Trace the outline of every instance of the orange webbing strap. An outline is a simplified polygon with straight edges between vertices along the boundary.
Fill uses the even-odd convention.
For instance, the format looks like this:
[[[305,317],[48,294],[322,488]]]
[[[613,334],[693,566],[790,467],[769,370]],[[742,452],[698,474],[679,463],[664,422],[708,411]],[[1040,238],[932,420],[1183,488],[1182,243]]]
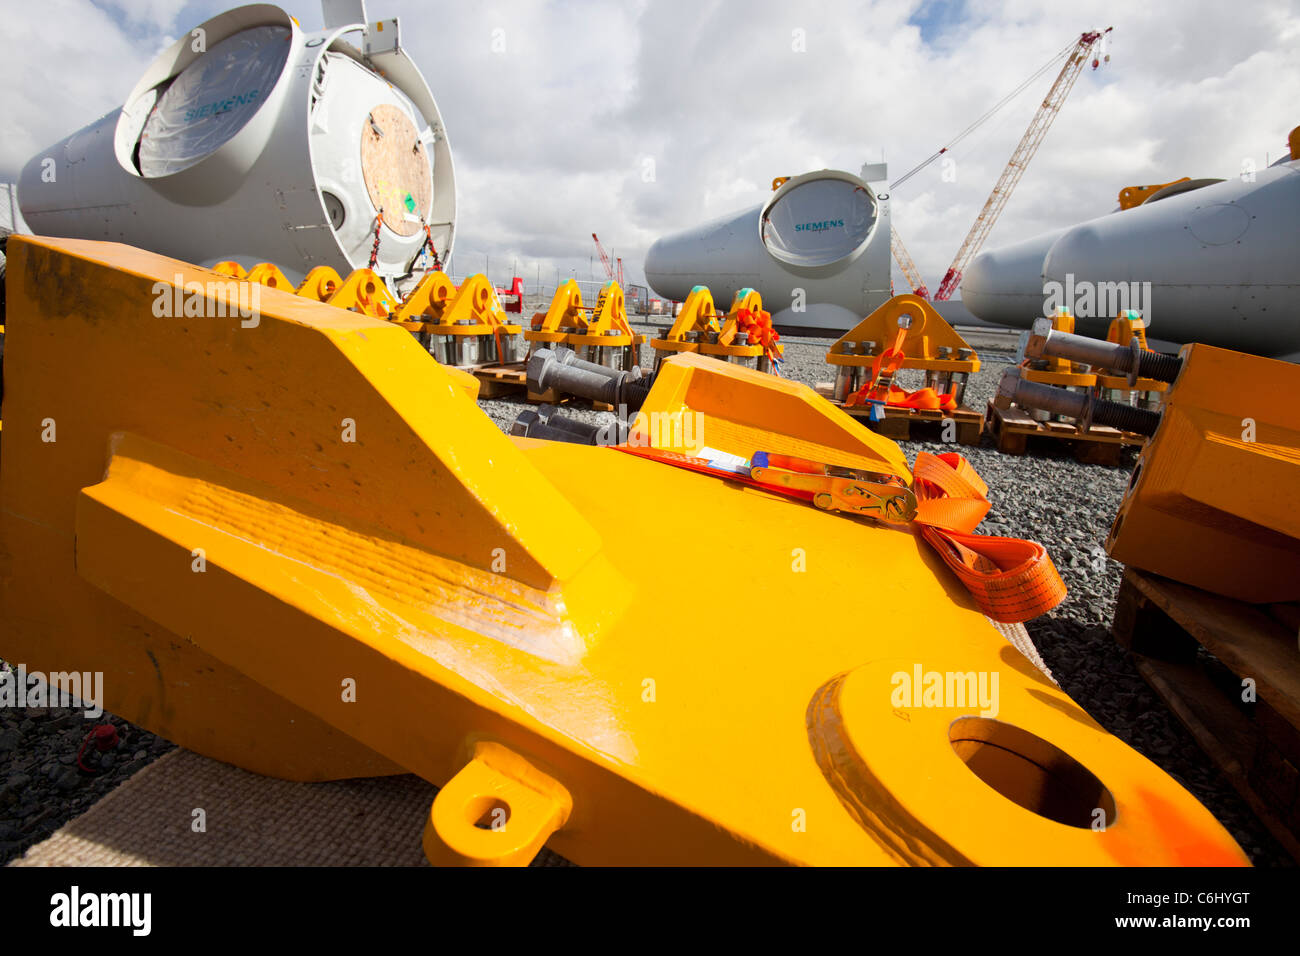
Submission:
[[[1037,617],[1058,605],[1066,595],[1066,588],[1046,550],[1038,543],[1020,539],[980,535],[971,533],[991,507],[986,497],[987,486],[964,457],[954,452],[937,455],[919,451],[913,470],[913,490],[919,503],[916,522],[926,540],[957,575],[985,615],[1000,623],[1018,623]]]
[[[868,401],[879,401],[888,406],[945,411],[950,412],[956,409],[956,403],[951,394],[940,394],[928,387],[909,392],[892,385],[894,378],[901,369],[905,360],[903,345],[908,329],[902,326],[899,331],[894,344],[880,353],[873,362],[870,380],[860,389],[849,396],[843,404],[848,407],[864,404]]]

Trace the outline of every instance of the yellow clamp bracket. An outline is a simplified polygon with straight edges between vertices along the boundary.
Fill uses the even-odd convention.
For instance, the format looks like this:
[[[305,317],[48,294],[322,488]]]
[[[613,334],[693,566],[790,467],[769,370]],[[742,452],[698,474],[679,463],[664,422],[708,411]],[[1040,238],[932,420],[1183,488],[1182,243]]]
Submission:
[[[937,372],[970,374],[980,369],[979,359],[969,344],[937,311],[931,303],[914,294],[895,295],[871,313],[833,344],[826,357],[827,363],[837,366],[872,367],[876,356],[894,344],[904,315],[911,317],[903,343],[904,359],[901,367]]]
[[[701,285],[693,288],[665,339],[652,339],[651,348],[661,352],[694,352],[699,350],[699,337],[706,337],[709,332],[720,332],[713,298],[709,288]]]
[[[339,274],[331,267],[323,265],[314,268],[310,271],[296,290],[296,295],[322,302],[328,302],[329,298],[342,286],[343,281]]]
[[[415,332],[427,326],[440,324],[448,303],[456,296],[457,288],[452,280],[443,272],[433,271],[425,275],[392,316],[392,320]]]
[[[498,328],[509,335],[521,331],[519,326],[511,324],[501,307],[494,288],[484,274],[477,274],[465,280],[443,310],[441,318],[437,324],[425,326],[426,331],[444,335],[477,335],[494,334]]]
[[[548,344],[565,342],[569,333],[565,329],[582,328],[584,321],[584,311],[582,295],[580,288],[575,280],[570,279],[558,287],[546,313],[537,312],[533,316],[530,329],[523,334],[529,343],[541,343]]]
[[[397,306],[397,300],[376,273],[369,269],[357,269],[352,272],[326,301],[329,304],[375,318],[386,318]]]
[[[755,357],[763,354],[763,347],[761,343],[751,345],[746,341],[748,333],[740,331],[739,314],[742,310],[748,310],[756,319],[762,311],[762,299],[758,292],[748,287],[737,291],[727,314],[722,320],[716,343],[701,343],[698,350],[700,353],[717,357],[739,356],[744,357]]]
[[[587,318],[579,311],[579,315],[582,331],[567,335],[567,341],[573,346],[625,347],[634,344],[638,345],[644,341],[644,337],[634,333],[627,320],[624,292],[617,282],[611,280],[600,289],[596,305]]]
[[[423,847],[429,861],[435,865],[491,866],[527,866],[550,837],[566,823],[573,807],[568,790],[509,749],[495,742],[478,742],[473,759],[439,791],[431,807],[423,836]]]

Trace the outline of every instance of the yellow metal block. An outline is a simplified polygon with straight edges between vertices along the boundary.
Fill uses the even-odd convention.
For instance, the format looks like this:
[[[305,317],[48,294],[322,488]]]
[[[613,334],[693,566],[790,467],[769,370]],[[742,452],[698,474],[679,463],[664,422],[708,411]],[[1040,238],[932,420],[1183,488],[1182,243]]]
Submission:
[[[1291,363],[1195,344],[1183,348],[1184,366],[1173,386],[1164,394],[1161,425],[1141,453],[1107,541],[1108,551],[1117,561],[1210,591],[1249,602],[1282,602],[1300,599],[1300,511],[1293,500],[1300,485],[1300,406],[1287,398],[1300,392],[1300,368]]]
[[[5,412],[0,478],[0,655],[38,670],[104,670],[106,707],[184,746],[260,772],[311,780],[408,770],[448,789],[424,833],[431,858],[484,863],[522,862],[541,840],[578,863],[1090,863],[1243,863],[1246,858],[1205,809],[1168,776],[1101,728],[1004,641],[942,562],[912,530],[833,515],[787,498],[607,449],[505,437],[401,326],[267,288],[255,328],[230,317],[157,318],[148,307],[155,282],[202,281],[212,273],[112,243],[11,238]],[[665,362],[649,411],[699,410],[714,448],[826,451],[824,459],[906,468],[898,447],[865,431],[799,385],[692,355]],[[999,692],[990,702],[899,696],[898,679],[918,670],[979,674]],[[1084,792],[1113,817],[1102,832],[1079,826],[1079,806],[1029,800],[1036,783],[1071,788],[1082,767],[1102,788]],[[519,832],[468,834],[464,823],[500,809],[483,798],[500,799]],[[745,598],[719,600],[718,574],[736,574],[752,588]],[[861,626],[860,603],[878,589],[869,626]],[[57,441],[42,441],[44,419],[57,422]]]

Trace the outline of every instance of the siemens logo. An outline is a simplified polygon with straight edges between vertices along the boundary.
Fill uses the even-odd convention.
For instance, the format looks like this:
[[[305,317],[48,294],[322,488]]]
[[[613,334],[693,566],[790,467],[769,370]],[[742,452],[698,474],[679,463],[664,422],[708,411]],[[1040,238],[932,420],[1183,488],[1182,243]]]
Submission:
[[[260,94],[260,89],[254,89],[247,93],[235,95],[224,100],[210,103],[198,108],[187,110],[184,116],[184,121],[189,122],[212,115],[223,113],[240,106],[256,102]]]
[[[844,221],[840,219],[835,220],[797,224],[795,228],[797,232],[818,232],[833,228],[840,228],[844,227]]]

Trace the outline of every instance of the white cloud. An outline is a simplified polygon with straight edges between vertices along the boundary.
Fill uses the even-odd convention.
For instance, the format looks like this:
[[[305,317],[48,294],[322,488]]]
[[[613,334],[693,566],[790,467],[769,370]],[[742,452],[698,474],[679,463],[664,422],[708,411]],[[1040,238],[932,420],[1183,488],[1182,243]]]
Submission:
[[[841,0],[802,5],[774,0],[655,0],[618,4],[597,2],[461,4],[370,0],[370,17],[401,16],[403,42],[424,72],[442,109],[456,157],[460,203],[458,267],[490,255],[495,266],[521,259],[521,271],[588,269],[594,230],[639,279],[642,253],[656,236],[762,201],[772,178],[827,166],[853,170],[885,153],[894,179],[942,145],[1084,30],[1114,25],[1111,62],[1098,72],[1086,69],[989,239],[993,246],[1106,212],[1123,185],[1235,173],[1245,157],[1277,159],[1295,124],[1300,65],[1290,53],[1300,35],[1300,1],[1228,11],[1212,0],[1082,0],[1071,4]],[[48,33],[10,18],[3,113],[10,134],[0,141],[0,176],[11,178],[30,154],[118,105],[166,35],[175,35],[222,9],[224,4],[113,3],[108,10],[75,0],[51,0],[46,18],[79,28]],[[896,191],[895,222],[933,289],[942,275],[1055,74],[1055,68],[956,151],[957,181],[943,182],[938,163]],[[309,30],[320,26],[320,13],[309,0],[295,13]],[[642,179],[646,157],[654,160],[654,181]],[[796,30],[802,30],[806,52],[793,50]]]

